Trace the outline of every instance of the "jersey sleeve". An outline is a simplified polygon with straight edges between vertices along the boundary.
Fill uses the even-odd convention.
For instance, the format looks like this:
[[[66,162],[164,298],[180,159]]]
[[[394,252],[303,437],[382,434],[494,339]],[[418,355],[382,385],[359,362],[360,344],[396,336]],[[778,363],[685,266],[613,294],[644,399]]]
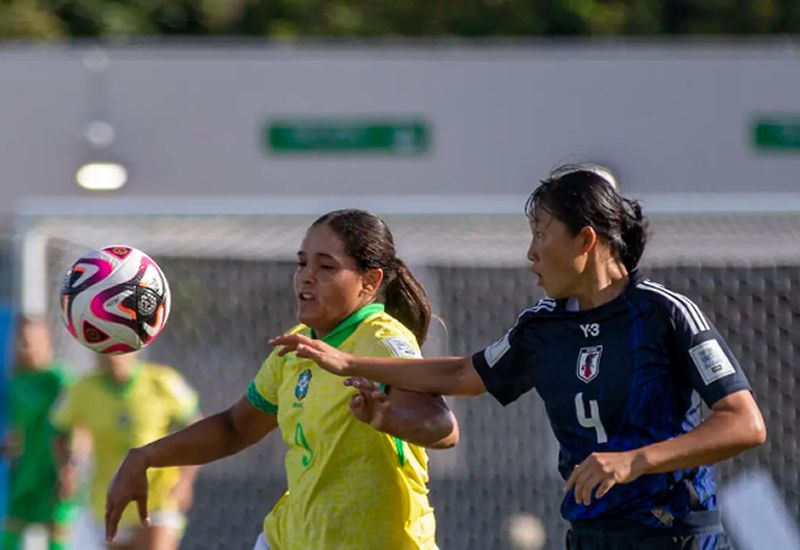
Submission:
[[[423,356],[416,338],[405,329],[389,324],[379,324],[369,338],[362,338],[358,354],[368,357],[386,357],[392,359],[419,359]],[[389,386],[385,384],[379,384],[381,391],[388,394]]]
[[[59,391],[63,391],[67,387],[71,385],[76,381],[73,375],[73,370],[70,366],[60,362],[56,362],[51,370],[51,372],[56,381]]]
[[[247,399],[256,408],[268,414],[277,415],[278,411],[278,391],[282,380],[283,366],[283,358],[278,356],[279,350],[275,349],[262,364],[256,376],[247,389]],[[302,333],[307,334],[307,328],[300,323],[286,333],[291,334]]]
[[[83,385],[79,382],[64,389],[53,407],[51,411],[50,418],[54,427],[63,431],[69,430],[84,423],[82,405],[85,401],[81,395]]]
[[[676,333],[677,351],[680,356],[675,363],[683,368],[690,383],[709,407],[722,398],[738,391],[750,389],[750,385],[744,372],[730,348],[717,330],[696,305],[687,298],[681,296],[673,304],[671,314]]]
[[[278,411],[278,389],[280,385],[282,370],[281,359],[278,355],[277,349],[266,358],[255,377],[248,387],[247,392],[247,397],[250,403],[256,408],[268,414],[277,415]]]
[[[380,335],[374,347],[374,357],[400,358],[406,358],[413,359],[422,357],[421,351],[415,339],[399,334]]]
[[[497,341],[472,356],[473,365],[489,393],[502,404],[506,405],[514,401],[534,386],[533,367],[535,352],[526,341],[528,333],[533,330],[532,324],[527,323],[523,314],[511,329]]]
[[[199,414],[199,399],[197,393],[188,383],[182,375],[175,371],[170,371],[165,375],[164,382],[170,398],[171,404],[171,420],[175,425],[184,426],[194,419]]]

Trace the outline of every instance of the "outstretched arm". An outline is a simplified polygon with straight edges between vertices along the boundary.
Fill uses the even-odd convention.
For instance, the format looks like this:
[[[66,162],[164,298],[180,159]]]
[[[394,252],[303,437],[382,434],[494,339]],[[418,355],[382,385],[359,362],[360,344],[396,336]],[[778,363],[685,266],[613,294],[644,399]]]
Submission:
[[[185,513],[190,509],[194,498],[194,484],[198,475],[200,470],[200,466],[184,466],[180,468],[180,476],[178,481],[172,489],[172,496],[176,499],[179,510]],[[183,424],[182,429],[203,419],[203,414],[197,414],[196,416]]]
[[[309,358],[331,373],[342,376],[359,376],[395,387],[435,395],[457,395],[470,396],[479,395],[487,390],[473,365],[471,357],[448,357],[421,359],[390,359],[354,356],[340,351],[322,341],[299,334],[288,334],[269,340],[272,346],[283,346],[278,355],[296,352],[298,357]]]
[[[436,396],[390,387],[387,394],[375,383],[362,377],[346,379],[345,384],[359,390],[351,398],[350,407],[356,417],[376,429],[413,444],[429,448],[440,449],[453,447],[458,443],[460,435],[457,419],[441,396]]]
[[[209,417],[145,446],[131,449],[119,467],[109,487],[106,504],[106,538],[110,542],[115,535],[122,512],[129,502],[136,501],[142,523],[148,523],[146,470],[151,467],[187,466],[204,464],[236,453],[260,440],[277,426],[277,418],[253,407],[245,396],[230,409]]]

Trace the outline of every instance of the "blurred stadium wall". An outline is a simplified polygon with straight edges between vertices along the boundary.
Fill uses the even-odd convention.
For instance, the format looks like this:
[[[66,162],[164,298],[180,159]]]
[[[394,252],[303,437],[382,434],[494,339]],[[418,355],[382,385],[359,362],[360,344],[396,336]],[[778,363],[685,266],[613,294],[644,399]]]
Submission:
[[[90,160],[114,160],[129,168],[129,184],[116,194],[122,197],[292,195],[314,193],[437,194],[528,193],[533,182],[559,162],[588,158],[611,164],[631,192],[795,191],[800,156],[786,153],[797,143],[797,90],[800,86],[800,42],[748,42],[740,38],[736,42],[550,43],[511,45],[398,46],[329,44],[267,47],[171,47],[161,44],[109,49],[3,46],[0,50],[0,158],[3,164],[0,212],[10,214],[22,198],[46,196],[79,197],[87,195],[72,183],[77,167]],[[344,151],[324,153],[325,138],[307,125],[325,121]],[[358,137],[369,119],[384,125],[384,137]],[[99,127],[88,131],[94,120],[111,124],[113,136]]]

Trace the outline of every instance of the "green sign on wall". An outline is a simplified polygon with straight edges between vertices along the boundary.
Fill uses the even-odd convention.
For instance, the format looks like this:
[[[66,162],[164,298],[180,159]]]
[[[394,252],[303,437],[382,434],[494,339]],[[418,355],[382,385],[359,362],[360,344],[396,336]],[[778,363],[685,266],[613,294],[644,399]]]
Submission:
[[[753,128],[753,134],[754,144],[757,149],[775,151],[791,151],[800,152],[800,115],[789,115],[785,116],[766,116],[757,118],[754,123]]]
[[[262,132],[262,144],[268,151],[278,154],[354,154],[408,156],[424,155],[429,150],[431,139],[429,126],[424,120],[416,119],[338,118],[287,117],[268,121]]]

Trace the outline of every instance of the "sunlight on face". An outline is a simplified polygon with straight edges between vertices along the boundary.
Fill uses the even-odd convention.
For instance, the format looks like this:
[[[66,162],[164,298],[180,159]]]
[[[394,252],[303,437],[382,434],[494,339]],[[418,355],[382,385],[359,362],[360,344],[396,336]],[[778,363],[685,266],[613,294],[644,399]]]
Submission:
[[[50,333],[47,325],[43,322],[36,321],[21,324],[17,338],[16,345],[16,360],[18,365],[36,368],[46,367],[52,360],[52,351]]]
[[[554,217],[546,210],[537,206],[530,224],[532,238],[528,253],[528,258],[531,263],[531,269],[538,278],[538,283],[549,297],[556,299],[565,298],[571,296],[575,288],[578,278],[583,271],[586,263],[586,256],[581,250],[580,238],[573,236],[565,223]]]
[[[364,305],[374,300],[376,290],[365,287],[364,275],[358,271],[355,259],[346,253],[342,240],[326,223],[309,229],[298,252],[298,261],[294,279],[294,285],[297,301],[297,313],[299,321],[314,329],[322,336],[328,333],[346,318]]]

